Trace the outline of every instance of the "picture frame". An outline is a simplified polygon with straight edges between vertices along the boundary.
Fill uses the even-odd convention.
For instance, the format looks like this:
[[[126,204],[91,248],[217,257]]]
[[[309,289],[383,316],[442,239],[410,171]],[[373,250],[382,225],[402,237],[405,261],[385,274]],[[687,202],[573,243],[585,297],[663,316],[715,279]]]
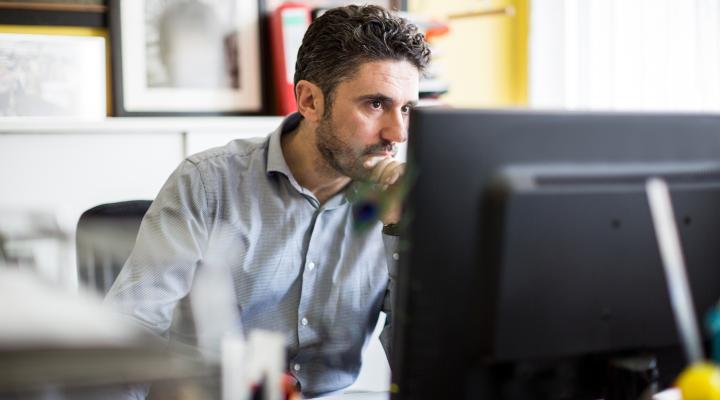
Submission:
[[[258,114],[263,111],[260,35],[260,14],[257,0],[111,0],[109,5],[110,38],[112,46],[114,116],[195,115],[225,115]]]
[[[388,10],[401,11],[407,11],[407,0],[367,0],[359,2],[354,2],[346,0],[303,0],[301,3],[313,9],[328,9],[334,7],[350,4],[368,4],[380,6]],[[274,10],[288,0],[265,0],[266,7],[270,10]]]
[[[102,29],[82,27],[71,27],[0,25],[0,77],[0,119],[39,118],[104,119],[108,113],[108,84],[106,40],[106,31]]]
[[[0,9],[24,9],[38,11],[54,11],[77,12],[105,12],[106,0],[0,0]]]
[[[0,0],[0,25],[30,25],[53,26],[76,26],[102,28],[107,28],[107,7],[106,0]]]

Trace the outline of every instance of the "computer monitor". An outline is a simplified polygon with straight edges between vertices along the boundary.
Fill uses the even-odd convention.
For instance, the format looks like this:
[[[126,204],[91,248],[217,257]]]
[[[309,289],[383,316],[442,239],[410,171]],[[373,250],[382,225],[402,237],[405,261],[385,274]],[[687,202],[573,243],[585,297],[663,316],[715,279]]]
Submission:
[[[668,385],[685,365],[644,187],[647,177],[662,176],[669,184],[695,305],[700,320],[720,296],[720,116],[706,115],[419,109],[411,117],[408,164],[416,177],[406,203],[406,225],[398,270],[392,367],[393,399],[456,399],[619,398],[634,389],[617,386],[635,384],[626,366],[647,359],[648,369],[639,374],[658,374],[660,385]]]

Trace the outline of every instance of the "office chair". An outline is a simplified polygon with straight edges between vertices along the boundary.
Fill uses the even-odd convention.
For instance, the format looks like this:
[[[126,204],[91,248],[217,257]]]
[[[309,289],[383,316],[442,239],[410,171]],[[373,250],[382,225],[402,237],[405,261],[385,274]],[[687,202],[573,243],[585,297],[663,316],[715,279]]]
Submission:
[[[140,223],[151,203],[151,200],[133,200],[99,205],[84,212],[78,221],[76,241],[78,274],[80,286],[86,287],[104,296],[110,288],[121,270],[134,245]]]

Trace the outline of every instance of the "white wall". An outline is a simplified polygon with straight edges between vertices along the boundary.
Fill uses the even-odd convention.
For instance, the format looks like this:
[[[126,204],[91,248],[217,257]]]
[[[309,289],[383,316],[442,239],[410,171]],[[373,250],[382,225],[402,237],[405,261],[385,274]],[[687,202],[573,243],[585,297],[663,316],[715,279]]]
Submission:
[[[152,198],[169,174],[182,159],[181,135],[155,134],[55,134],[51,133],[33,134],[0,134],[0,187],[4,193],[0,201],[0,207],[16,209],[43,209],[59,212],[75,218],[84,210],[100,203],[142,198]]]
[[[19,253],[34,253],[38,270],[45,278],[69,287],[76,287],[74,248],[74,234],[77,221],[82,212],[98,204],[135,199],[153,199],[166,179],[186,155],[226,143],[233,138],[263,136],[274,130],[282,120],[278,117],[232,118],[115,118],[102,121],[86,121],[39,119],[0,120],[0,233],[11,240],[21,235],[23,239],[10,242],[11,249]],[[35,232],[29,232],[31,225],[35,226]]]
[[[533,0],[531,6],[529,75],[530,79],[530,106],[547,108],[623,110],[673,110],[720,111],[720,40],[720,3],[716,0],[700,0],[681,2],[668,0]]]

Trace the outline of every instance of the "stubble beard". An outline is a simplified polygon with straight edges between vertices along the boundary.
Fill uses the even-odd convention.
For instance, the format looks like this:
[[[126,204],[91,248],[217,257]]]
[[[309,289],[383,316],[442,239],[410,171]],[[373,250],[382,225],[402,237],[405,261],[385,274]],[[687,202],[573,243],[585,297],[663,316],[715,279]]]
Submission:
[[[341,139],[339,133],[332,122],[330,117],[328,116],[322,119],[317,128],[316,135],[316,148],[322,156],[325,163],[333,173],[350,178],[354,180],[362,179],[366,179],[370,175],[360,164],[361,154],[357,154],[350,146]]]
[[[369,146],[361,151],[356,151],[348,144],[341,139],[343,136],[336,128],[332,121],[331,116],[325,116],[318,125],[316,133],[316,147],[323,158],[327,166],[335,173],[356,180],[369,180],[371,171],[366,168],[362,165],[367,155],[377,154],[383,151],[390,151],[394,157],[397,151],[396,145],[389,143],[382,143]]]

